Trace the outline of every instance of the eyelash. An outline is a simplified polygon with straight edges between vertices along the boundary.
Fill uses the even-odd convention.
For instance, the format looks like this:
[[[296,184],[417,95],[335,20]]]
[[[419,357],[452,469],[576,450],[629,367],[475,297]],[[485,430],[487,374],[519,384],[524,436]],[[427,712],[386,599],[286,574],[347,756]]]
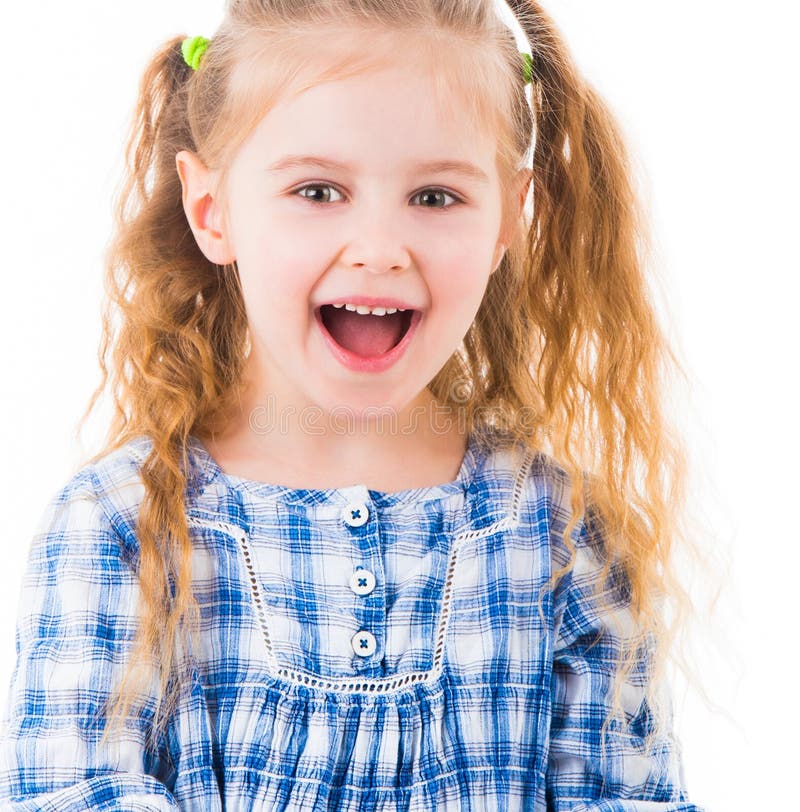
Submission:
[[[455,203],[441,207],[437,206],[423,206],[423,208],[436,209],[447,209],[464,202],[462,198],[447,190],[439,187],[428,187],[417,192],[414,196],[414,198],[426,192],[440,192],[454,199]],[[314,205],[330,205],[321,201],[317,201],[298,194],[302,191],[313,188],[326,188],[333,189],[342,194],[335,186],[325,183],[310,183],[293,190],[292,194],[297,195],[308,201]]]

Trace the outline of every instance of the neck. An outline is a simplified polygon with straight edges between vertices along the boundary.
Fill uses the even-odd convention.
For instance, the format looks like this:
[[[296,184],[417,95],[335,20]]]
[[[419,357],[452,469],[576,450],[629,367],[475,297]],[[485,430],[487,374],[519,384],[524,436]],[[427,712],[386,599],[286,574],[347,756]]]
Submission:
[[[391,491],[444,483],[456,477],[467,443],[466,428],[425,389],[402,410],[376,409],[359,416],[342,409],[330,412],[312,406],[301,409],[282,401],[277,394],[271,392],[260,398],[245,397],[228,430],[206,441],[209,450],[226,472],[234,475],[296,487],[340,487],[361,482],[376,490]]]

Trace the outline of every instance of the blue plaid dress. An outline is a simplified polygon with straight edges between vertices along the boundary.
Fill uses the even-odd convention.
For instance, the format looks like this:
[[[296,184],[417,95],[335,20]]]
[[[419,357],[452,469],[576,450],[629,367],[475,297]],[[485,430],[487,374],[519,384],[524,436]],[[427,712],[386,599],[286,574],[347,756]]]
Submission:
[[[629,683],[624,694],[633,735],[609,737],[609,758],[599,760],[599,728],[610,697],[608,659],[618,648],[627,608],[621,597],[610,614],[595,612],[585,584],[599,562],[588,542],[586,513],[572,534],[579,554],[554,591],[545,590],[540,612],[536,601],[553,568],[570,560],[560,535],[569,517],[568,478],[548,456],[473,435],[456,480],[442,485],[385,493],[359,485],[335,489],[294,489],[227,475],[195,437],[191,441],[187,515],[194,548],[193,575],[202,628],[192,655],[191,678],[157,748],[144,747],[154,702],[148,695],[140,721],[128,724],[124,736],[98,747],[103,724],[99,709],[124,666],[136,630],[138,601],[136,517],[143,490],[138,470],[150,447],[143,436],[78,471],[48,504],[33,540],[19,602],[16,661],[0,741],[0,810],[264,812],[518,812],[699,812],[686,796],[678,741],[669,735],[651,756],[643,753],[640,739],[650,720],[640,684]]]

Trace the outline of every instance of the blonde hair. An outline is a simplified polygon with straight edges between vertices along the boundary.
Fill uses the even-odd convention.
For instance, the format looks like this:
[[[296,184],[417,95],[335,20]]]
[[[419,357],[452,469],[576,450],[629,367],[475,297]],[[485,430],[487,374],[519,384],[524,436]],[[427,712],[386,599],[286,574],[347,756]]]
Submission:
[[[508,190],[513,173],[526,164],[532,171],[533,210],[530,222],[520,223],[497,272],[491,276],[480,308],[461,346],[428,385],[439,402],[460,409],[471,429],[490,421],[533,450],[546,451],[570,476],[572,517],[562,537],[575,559],[571,534],[589,503],[600,522],[604,560],[598,594],[612,566],[623,566],[638,634],[617,667],[613,711],[625,722],[619,692],[643,645],[652,653],[647,699],[656,719],[650,739],[659,736],[668,711],[660,701],[659,683],[674,628],[666,623],[665,601],[671,601],[678,621],[690,604],[672,568],[673,547],[691,542],[679,525],[687,471],[684,450],[661,410],[668,370],[681,368],[657,323],[643,272],[646,235],[623,139],[608,108],[578,71],[553,22],[537,2],[510,2],[531,45],[535,74],[527,97],[516,40],[488,0],[233,0],[196,73],[182,61],[179,36],[164,43],[145,72],[126,156],[128,171],[116,207],[116,231],[108,252],[100,382],[82,419],[108,386],[116,408],[104,449],[94,460],[141,434],[152,439],[152,451],[140,471],[145,490],[137,525],[143,612],[131,665],[115,699],[111,722],[126,716],[136,695],[131,676],[144,664],[161,669],[155,729],[167,719],[180,690],[178,651],[197,626],[197,605],[191,591],[191,546],[184,509],[189,434],[205,437],[222,428],[240,396],[248,341],[246,316],[236,266],[215,267],[198,248],[185,217],[175,154],[190,149],[223,180],[238,147],[276,99],[317,83],[369,69],[388,54],[382,35],[410,34],[433,65],[439,103],[467,103],[474,120],[497,136],[499,173]],[[365,54],[341,46],[347,32],[368,33],[374,46]],[[509,188],[505,211],[514,208]],[[520,422],[523,411],[536,419]]]

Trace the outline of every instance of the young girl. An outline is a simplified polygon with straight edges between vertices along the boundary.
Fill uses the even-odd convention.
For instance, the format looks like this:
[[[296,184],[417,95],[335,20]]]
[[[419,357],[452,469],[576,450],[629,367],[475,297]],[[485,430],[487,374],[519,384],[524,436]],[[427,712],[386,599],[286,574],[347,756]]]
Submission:
[[[117,409],[107,444],[49,503],[31,547],[20,606],[16,662],[0,750],[0,807],[5,810],[492,810],[580,810],[584,812],[686,812],[699,809],[687,800],[663,668],[670,634],[666,609],[686,601],[670,569],[683,476],[681,450],[661,415],[661,367],[671,357],[648,300],[638,241],[642,235],[623,142],[607,108],[577,71],[550,18],[535,1],[510,3],[532,46],[524,55],[490,0],[232,0],[214,37],[174,38],[157,54],[143,79],[108,268],[101,388],[110,387]]]

